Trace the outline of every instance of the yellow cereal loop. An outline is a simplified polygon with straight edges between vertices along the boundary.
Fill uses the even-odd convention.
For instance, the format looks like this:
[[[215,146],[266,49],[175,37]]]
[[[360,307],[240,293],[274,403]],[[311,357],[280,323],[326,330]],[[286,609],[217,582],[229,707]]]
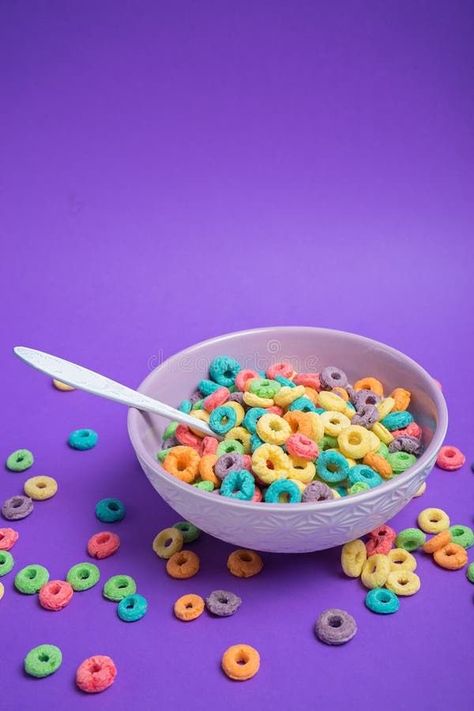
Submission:
[[[420,513],[418,517],[418,525],[424,532],[436,534],[442,532],[450,527],[450,520],[448,515],[443,510],[436,508],[427,508]]]
[[[288,455],[277,445],[265,444],[257,448],[252,455],[252,469],[259,479],[265,483],[269,484],[278,479],[286,479],[291,468],[291,462]]]
[[[258,436],[265,442],[276,445],[283,445],[292,433],[291,428],[287,421],[280,416],[270,413],[262,416],[257,420],[256,428]]]
[[[56,494],[58,487],[56,480],[52,477],[39,475],[39,476],[32,477],[25,481],[24,486],[24,493],[32,499],[37,500],[45,500],[51,498]]]
[[[312,412],[302,413],[302,421],[309,424],[310,434],[309,432],[308,437],[317,443],[323,438],[324,434],[324,424],[321,419],[319,414]]]
[[[335,394],[340,396],[341,398],[347,402],[349,400],[349,396],[347,392],[344,388],[338,386],[334,388],[333,387],[331,392]]]
[[[372,589],[384,586],[390,573],[390,562],[387,556],[382,554],[376,554],[369,557],[364,564],[361,575],[361,580],[365,587]]]
[[[388,445],[392,442],[394,438],[390,431],[383,425],[379,422],[376,422],[371,429],[374,434],[376,434],[380,441],[387,445]]]
[[[391,397],[387,397],[376,404],[376,407],[379,415],[379,419],[383,419],[387,415],[393,410],[395,404],[395,400]]]
[[[0,582],[0,601],[3,597],[4,595],[4,587],[3,583]]]
[[[318,402],[319,406],[328,411],[342,412],[343,414],[346,410],[347,406],[345,401],[335,393],[328,391],[320,391],[318,398]]]
[[[355,578],[360,576],[367,559],[367,551],[364,543],[360,538],[347,543],[342,547],[341,556],[341,564],[345,575]]]
[[[368,429],[369,440],[370,438],[371,446],[369,452],[375,452],[379,449],[381,442],[379,438],[378,438],[376,434],[369,430]]]
[[[338,445],[340,450],[344,456],[354,459],[362,459],[370,450],[372,443],[368,430],[361,426],[357,425],[350,425],[339,434],[338,438]]]
[[[388,576],[385,585],[387,588],[399,596],[407,596],[415,594],[420,589],[421,583],[420,578],[414,572],[407,570],[401,570],[399,571],[392,571]]]
[[[337,499],[342,498],[341,495],[337,489],[333,488],[332,491],[333,499]]]
[[[415,493],[413,498],[416,498],[421,496],[425,493],[427,486],[426,482],[423,482],[419,488]]]
[[[312,403],[316,405],[318,404],[318,392],[313,388],[306,386],[304,386],[304,396],[311,400]]]
[[[262,398],[255,394],[247,391],[243,395],[243,400],[248,406],[253,407],[259,407],[266,408],[271,407],[274,403],[273,399],[269,398]]]
[[[323,423],[325,433],[336,438],[342,431],[350,426],[350,421],[348,417],[340,412],[329,410],[320,415],[320,418]]]
[[[61,391],[70,391],[75,390],[75,388],[62,382],[62,381],[55,379],[52,380],[52,381],[55,388]]]
[[[203,409],[197,410],[191,410],[190,415],[196,419],[203,421],[207,423],[209,420],[209,413]],[[204,433],[190,426],[189,427],[190,431],[197,436],[201,438],[205,437]]]
[[[296,484],[299,489],[301,494],[303,494],[307,484],[301,481],[296,478],[291,477],[292,481]]]
[[[245,411],[241,404],[235,401],[228,400],[225,404],[226,407],[231,407],[235,411],[237,419],[236,422],[236,426],[239,426],[242,422],[245,415]]]
[[[316,473],[316,468],[314,462],[295,456],[290,456],[290,460],[291,466],[288,474],[288,478],[302,483],[306,485],[312,481]]]
[[[284,386],[275,394],[274,398],[275,404],[282,408],[286,408],[295,400],[305,395],[305,389],[302,385],[300,386],[292,387]]]
[[[224,440],[235,440],[239,441],[243,445],[245,454],[249,454],[251,450],[251,434],[243,427],[233,427],[225,436]]]
[[[416,558],[408,551],[402,548],[394,548],[389,551],[387,555],[390,562],[391,571],[395,571],[404,570],[413,572],[417,566]]]

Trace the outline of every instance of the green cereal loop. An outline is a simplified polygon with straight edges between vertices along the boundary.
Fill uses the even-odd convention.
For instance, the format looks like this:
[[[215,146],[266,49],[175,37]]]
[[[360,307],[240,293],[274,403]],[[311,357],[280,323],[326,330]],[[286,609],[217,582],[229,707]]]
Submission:
[[[198,410],[203,409],[203,405],[204,399],[202,399],[197,401],[193,404],[192,410]]]
[[[411,552],[421,547],[426,542],[426,535],[419,528],[408,528],[399,532],[394,543],[396,548],[402,548],[410,552]]]
[[[365,491],[369,490],[370,488],[368,484],[364,482],[356,482],[356,483],[349,487],[347,491],[348,495],[356,494]]]
[[[49,572],[44,566],[33,564],[24,567],[16,574],[14,582],[16,589],[23,594],[36,594],[40,589],[49,579]]]
[[[91,588],[96,585],[100,578],[100,572],[98,567],[94,564],[86,562],[78,563],[71,567],[67,574],[66,579],[71,585],[74,591],[83,591]]]
[[[452,542],[461,546],[467,549],[474,545],[474,532],[470,527],[462,525],[454,525],[449,528],[452,538]]]
[[[198,539],[201,533],[200,529],[190,522],[186,521],[179,521],[171,526],[180,530],[183,535],[184,543],[190,543]]]
[[[467,569],[466,575],[468,580],[472,583],[474,583],[474,562],[472,563],[470,563]]]
[[[281,388],[281,384],[276,381],[271,380],[264,378],[256,378],[251,381],[249,386],[250,392],[256,395],[261,398],[268,398],[272,399],[275,395]]]
[[[208,492],[212,492],[214,489],[214,484],[210,481],[208,481],[204,480],[197,483],[193,484],[194,487]]]
[[[157,459],[162,463],[168,454],[172,449],[171,447],[169,448],[160,450],[157,454]]]
[[[236,453],[240,454],[244,454],[244,446],[240,441],[232,439],[227,439],[229,440],[224,440],[219,443],[216,453],[218,457],[224,454]]]
[[[31,467],[34,462],[34,458],[32,452],[26,449],[20,449],[15,451],[7,458],[6,462],[6,466],[9,470],[14,471],[20,472],[25,470]]]
[[[5,550],[0,550],[0,577],[5,575],[9,573],[12,569],[14,565],[14,560],[12,554]]]
[[[330,449],[336,448],[338,447],[338,443],[337,438],[333,437],[329,435],[324,435],[323,437],[318,444],[320,450],[323,451]]]
[[[50,675],[57,671],[61,665],[62,661],[62,655],[61,651],[57,646],[48,644],[42,644],[30,650],[24,660],[24,668],[26,673],[31,676],[38,678],[42,678]]]
[[[179,423],[177,422],[170,422],[166,428],[163,434],[163,441],[164,441],[169,438],[174,436]]]
[[[389,452],[388,446],[384,443],[380,441],[380,445],[376,451],[376,453],[383,457],[385,459],[387,459]]]
[[[398,451],[393,453],[389,453],[386,458],[391,466],[394,473],[397,474],[404,472],[416,462],[416,458],[415,455],[404,452]]]
[[[130,595],[136,594],[136,584],[134,579],[127,575],[115,575],[108,579],[105,584],[103,590],[103,596],[107,599],[117,602]]]

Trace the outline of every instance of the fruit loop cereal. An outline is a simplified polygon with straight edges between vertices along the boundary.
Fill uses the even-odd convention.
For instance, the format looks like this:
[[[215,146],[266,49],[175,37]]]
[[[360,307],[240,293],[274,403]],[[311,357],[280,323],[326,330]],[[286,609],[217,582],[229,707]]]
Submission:
[[[206,607],[210,613],[216,616],[225,617],[235,614],[242,602],[241,598],[234,593],[222,590],[212,591],[205,601]]]
[[[221,663],[223,671],[231,680],[242,681],[250,679],[258,672],[260,665],[260,656],[257,650],[249,645],[245,644],[237,644],[228,648],[223,655]]]
[[[183,548],[184,540],[184,534],[178,527],[174,526],[174,527],[164,529],[155,536],[152,545],[154,551],[160,558],[167,559],[171,558],[174,554],[178,552]]]
[[[421,429],[410,411],[411,393],[401,386],[384,395],[383,383],[370,375],[359,379],[351,386],[344,371],[335,366],[326,366],[318,373],[298,373],[286,362],[272,364],[265,373],[243,368],[233,357],[217,356],[209,365],[209,378],[201,380],[198,385],[199,394],[194,393],[179,406],[191,415],[207,422],[217,437],[204,437],[191,427],[170,423],[164,433],[163,448],[156,456],[169,474],[206,492],[238,500],[270,504],[321,503],[343,496],[363,493],[402,473],[415,464],[423,449]],[[309,489],[314,482],[328,485],[324,491]]]
[[[44,584],[46,584],[49,578],[49,573],[47,569],[40,565],[28,565],[22,569],[16,574],[14,582],[16,589],[23,594],[36,594]]]
[[[324,611],[319,617],[315,625],[315,633],[319,640],[328,645],[339,645],[344,644],[352,639],[355,635],[357,631],[357,625],[354,618],[348,613],[342,610],[333,608]]]
[[[3,583],[0,582],[0,601],[3,597],[4,595],[4,587]]]
[[[125,506],[121,500],[114,498],[106,498],[99,501],[96,505],[95,509],[96,517],[101,521],[107,523],[120,521],[125,517],[126,511]]]
[[[98,439],[98,435],[93,429],[79,429],[72,432],[69,436],[68,443],[71,448],[78,450],[88,450],[96,446]]]
[[[166,567],[166,571],[171,577],[179,579],[186,579],[192,577],[198,573],[200,565],[199,557],[194,552],[186,550],[181,550],[170,557],[167,562]]]
[[[81,691],[88,693],[96,693],[101,692],[108,688],[114,682],[117,672],[116,666],[110,657],[101,655],[96,655],[85,660],[78,668],[76,672],[76,684]]]
[[[117,615],[122,621],[129,622],[134,622],[139,620],[144,617],[148,609],[148,602],[142,595],[135,593],[122,598],[117,607]]]
[[[118,602],[129,595],[133,595],[136,591],[136,583],[132,577],[125,575],[115,575],[108,579],[105,584],[103,590],[103,595],[106,599]]]
[[[453,471],[462,467],[465,462],[465,456],[459,449],[453,446],[443,446],[441,448],[436,461],[436,465],[444,470]]]
[[[205,605],[203,598],[195,594],[187,594],[180,597],[174,604],[174,613],[177,618],[183,621],[191,621],[198,618],[203,613]]]
[[[38,678],[42,678],[50,675],[56,672],[62,664],[62,655],[61,651],[57,646],[48,644],[42,644],[30,650],[24,660],[24,668],[26,673],[31,676]]]
[[[10,550],[15,544],[19,537],[19,533],[13,529],[9,528],[0,528],[0,550]]]
[[[172,526],[179,530],[183,534],[184,542],[189,543],[193,542],[199,538],[200,534],[200,530],[195,526],[191,523],[187,521],[179,521]]]
[[[432,533],[434,534],[442,532],[450,527],[450,520],[447,514],[443,510],[434,508],[427,508],[420,513],[417,520],[420,529],[426,533]]]
[[[400,603],[396,594],[389,589],[375,588],[368,591],[365,599],[365,603],[368,609],[378,614],[392,614],[398,611]]]
[[[230,554],[227,561],[227,567],[233,576],[247,578],[259,574],[263,568],[263,561],[259,554],[253,551],[244,549],[239,549]]]
[[[42,607],[48,610],[55,611],[61,610],[70,603],[74,592],[72,586],[67,582],[59,580],[53,580],[44,584],[39,591],[39,601]]]
[[[45,500],[53,497],[57,493],[58,487],[56,480],[54,478],[47,476],[35,476],[37,477],[32,477],[25,481],[24,486],[24,494],[34,500]]]
[[[1,511],[3,517],[8,520],[20,520],[25,518],[31,514],[34,508],[32,499],[27,496],[20,496],[14,496],[4,502]]]
[[[466,550],[460,545],[451,542],[433,552],[433,557],[435,561],[439,566],[449,570],[456,570],[460,569],[466,565],[468,560]]]
[[[98,583],[100,576],[100,572],[98,567],[91,563],[84,562],[75,565],[71,567],[67,574],[66,579],[71,585],[74,591],[83,591],[89,589]]]
[[[62,381],[53,378],[52,383],[53,385],[57,390],[66,392],[75,390],[75,388],[74,387],[62,382]]]
[[[104,531],[93,535],[89,540],[87,546],[87,551],[90,556],[99,559],[107,558],[116,552],[120,546],[120,539],[118,535],[108,531]]]
[[[10,572],[14,566],[14,560],[12,555],[8,551],[2,550],[4,551],[0,551],[0,577],[4,576]]]
[[[31,467],[34,462],[34,458],[32,452],[26,449],[20,449],[10,454],[6,461],[6,466],[9,470],[19,472],[23,471]]]

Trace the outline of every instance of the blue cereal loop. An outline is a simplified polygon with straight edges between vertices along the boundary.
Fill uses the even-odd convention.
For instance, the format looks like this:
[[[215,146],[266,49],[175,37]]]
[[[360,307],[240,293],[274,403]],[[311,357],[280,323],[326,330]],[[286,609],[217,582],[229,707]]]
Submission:
[[[370,467],[362,464],[363,465],[356,465],[349,469],[348,478],[351,485],[353,485],[360,482],[365,483],[371,488],[377,486],[383,482],[382,477]]]
[[[125,596],[119,603],[117,607],[117,614],[120,619],[126,622],[133,622],[139,620],[146,614],[148,607],[148,603],[145,597],[136,593],[136,594]]]
[[[365,604],[368,609],[378,614],[392,614],[398,611],[400,604],[399,600],[396,594],[390,590],[382,588],[372,588],[367,594],[365,600]]]
[[[226,475],[222,482],[220,489],[220,495],[227,497],[242,500],[251,500],[255,491],[255,482],[253,477],[246,469],[241,469],[239,470],[235,470]]]
[[[339,452],[331,450],[321,451],[318,457],[316,465],[318,476],[327,483],[338,483],[348,478],[350,468],[349,463],[345,457]]]
[[[304,412],[316,412],[319,410],[310,399],[304,396],[302,396],[293,401],[289,406],[288,409],[290,411],[296,410]]]
[[[259,446],[260,446],[264,444],[263,440],[255,433],[256,434],[252,434],[250,441],[250,446],[252,454]]]
[[[126,509],[122,501],[116,498],[105,498],[97,502],[95,509],[96,517],[103,522],[116,522],[120,521],[125,517]]]
[[[413,422],[413,416],[407,411],[398,411],[387,414],[381,421],[381,424],[385,426],[389,431],[392,431],[405,428],[411,423]]]
[[[264,499],[266,503],[298,503],[301,501],[302,495],[298,486],[292,481],[288,479],[282,479],[272,482],[265,492]],[[286,494],[287,500],[282,501],[280,497],[285,497]]]
[[[281,386],[285,387],[289,387],[293,388],[297,385],[291,380],[280,375],[276,375],[273,379],[278,382]]]
[[[69,436],[68,441],[69,446],[77,450],[87,450],[93,448],[97,443],[98,439],[98,435],[94,430],[84,428],[73,431]]]
[[[211,394],[217,390],[221,386],[219,384],[210,380],[206,379],[202,379],[198,384],[198,388],[201,393],[205,397]]]
[[[178,409],[179,410],[187,414],[188,414],[192,411],[193,403],[189,400],[184,400],[179,404]]]
[[[213,359],[209,367],[209,373],[211,378],[217,383],[222,386],[229,387],[233,385],[237,374],[241,370],[241,366],[235,359],[228,356],[219,356]]]
[[[226,405],[215,408],[211,413],[209,419],[209,426],[216,434],[223,435],[230,431],[230,430],[236,426],[237,418],[236,410],[233,408]]]
[[[257,421],[260,417],[267,413],[266,409],[258,407],[254,407],[249,409],[245,415],[242,424],[251,434],[255,434]]]

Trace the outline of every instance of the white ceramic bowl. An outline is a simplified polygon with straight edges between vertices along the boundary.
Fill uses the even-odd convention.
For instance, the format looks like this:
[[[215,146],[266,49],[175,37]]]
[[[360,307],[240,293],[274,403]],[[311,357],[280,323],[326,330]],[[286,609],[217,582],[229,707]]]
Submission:
[[[333,547],[359,537],[389,520],[409,502],[431,470],[444,439],[447,427],[447,409],[442,393],[430,375],[418,364],[400,352],[378,342],[351,333],[307,327],[277,327],[232,333],[199,343],[171,357],[150,373],[140,386],[140,391],[174,406],[191,394],[200,379],[206,377],[210,361],[217,355],[231,355],[245,367],[264,370],[272,363],[288,359],[299,372],[318,371],[329,364],[343,368],[351,381],[366,375],[374,376],[383,382],[388,393],[398,385],[412,392],[411,412],[423,430],[424,453],[410,469],[387,482],[369,491],[328,502],[312,504],[273,504],[244,502],[201,491],[168,474],[155,457],[161,446],[161,435],[168,422],[162,418],[130,409],[128,419],[129,435],[139,461],[151,484],[168,504],[183,517],[213,536],[241,547],[274,552],[307,552]]]

